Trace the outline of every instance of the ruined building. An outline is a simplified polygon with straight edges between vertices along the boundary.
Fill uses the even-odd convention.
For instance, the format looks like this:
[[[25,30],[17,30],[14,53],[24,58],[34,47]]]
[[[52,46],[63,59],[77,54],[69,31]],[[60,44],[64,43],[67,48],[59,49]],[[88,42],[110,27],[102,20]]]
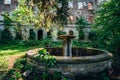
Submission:
[[[68,25],[65,25],[63,30],[67,33],[68,33],[71,29],[76,37],[77,35],[76,40],[78,37],[79,32],[77,30],[75,26],[76,19],[81,16],[84,16],[87,21],[92,24],[93,23],[95,22],[93,20],[95,16],[94,10],[95,11],[96,8],[97,10],[97,6],[101,4],[101,3],[106,0],[70,0],[68,3],[69,10],[70,14],[68,18]],[[37,40],[44,39],[47,35],[47,33],[45,29],[43,28],[36,28],[36,29],[32,26],[28,25],[29,27],[26,26],[25,29],[21,29],[22,31],[22,36],[24,40],[28,39],[30,35],[30,32],[33,31],[35,32],[35,39]],[[1,14],[5,12],[9,12],[9,16],[10,15],[12,14],[12,10],[16,9],[18,4],[19,4],[17,0],[0,0],[0,14]],[[52,29],[51,35],[52,33],[52,39],[55,40],[56,40],[57,36],[57,29],[53,30]],[[4,19],[1,15],[0,17],[0,30],[3,30],[4,28],[4,22],[3,24]],[[11,31],[12,35],[13,33],[13,37],[15,37],[16,36],[14,32],[15,32],[12,28]],[[89,27],[91,26],[88,26],[85,30],[85,34],[87,30],[89,33],[90,29]]]

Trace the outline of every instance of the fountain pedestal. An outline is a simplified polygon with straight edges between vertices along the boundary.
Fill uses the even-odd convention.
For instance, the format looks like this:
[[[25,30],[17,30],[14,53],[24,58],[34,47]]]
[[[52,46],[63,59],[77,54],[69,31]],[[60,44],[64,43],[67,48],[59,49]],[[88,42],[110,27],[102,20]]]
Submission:
[[[72,41],[71,40],[76,37],[72,35],[61,35],[57,37],[59,38],[58,39],[64,40],[63,41],[63,51],[64,57],[72,57],[72,47],[71,43]]]

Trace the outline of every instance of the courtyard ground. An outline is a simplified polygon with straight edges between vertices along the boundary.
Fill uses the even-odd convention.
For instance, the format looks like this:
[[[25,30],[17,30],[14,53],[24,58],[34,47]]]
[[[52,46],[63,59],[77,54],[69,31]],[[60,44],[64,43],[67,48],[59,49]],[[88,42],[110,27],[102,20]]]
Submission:
[[[25,55],[26,51],[29,51],[27,50],[37,47],[35,46],[30,47],[32,46],[25,46],[17,45],[13,45],[7,44],[9,45],[0,45],[0,72],[2,69],[2,71],[6,70],[11,69],[16,59],[20,58],[20,57]]]

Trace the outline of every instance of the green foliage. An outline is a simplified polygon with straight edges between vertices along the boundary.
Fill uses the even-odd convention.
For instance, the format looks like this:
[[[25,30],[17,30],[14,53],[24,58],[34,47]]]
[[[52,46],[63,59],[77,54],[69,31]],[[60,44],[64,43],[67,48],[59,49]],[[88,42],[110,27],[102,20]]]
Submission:
[[[7,70],[8,66],[8,60],[7,62],[8,57],[4,56],[6,57],[0,57],[0,71],[4,71]]]
[[[5,80],[15,80],[24,79],[22,77],[22,73],[27,70],[32,68],[30,67],[32,66],[27,65],[26,62],[26,58],[20,58],[22,59],[18,59],[15,63],[13,69],[9,70],[7,74],[4,79]]]
[[[97,31],[93,30],[92,29],[89,33],[89,39],[93,41],[96,40],[97,36]]]
[[[84,32],[81,30],[79,33],[79,40],[83,40],[84,38]]]
[[[15,40],[22,40],[22,35],[20,31],[17,31],[16,34]]]
[[[61,35],[68,34],[64,31],[58,30],[57,34],[58,36]]]
[[[57,23],[67,24],[68,20],[67,19],[69,15],[68,9],[69,11],[68,5],[68,1],[70,0],[56,0],[57,3],[56,8],[57,6],[57,10],[56,14],[57,12],[57,17],[54,18],[59,22]],[[61,7],[58,7],[59,4],[61,4]]]
[[[80,16],[81,17],[77,18],[76,24],[77,26],[77,30],[79,30],[79,31],[86,27],[88,24],[89,26],[89,24],[84,17]]]
[[[12,20],[10,19],[8,13],[3,14],[2,15],[4,18],[4,26],[6,27],[11,26],[11,24]]]
[[[44,49],[38,51],[40,59],[40,61],[42,61],[45,65],[46,69],[47,68],[50,66],[54,66],[56,62],[56,59],[48,53],[46,49],[42,48]]]
[[[41,55],[43,54],[43,55],[47,54],[47,50],[45,49],[43,49],[37,52]]]
[[[29,40],[35,40],[35,32],[32,30],[30,30],[30,33]]]
[[[71,30],[67,33],[70,35],[74,35],[74,34],[73,30]]]
[[[81,47],[86,48],[87,47],[92,48],[93,46],[91,42],[86,42],[77,40],[73,40],[73,47]]]
[[[15,62],[14,67],[18,69],[22,69],[26,63],[26,58],[24,58],[16,60],[16,64]]]
[[[29,47],[40,45],[43,46],[43,44],[39,44],[42,42],[39,41],[29,40],[27,41],[21,41],[17,42],[18,45],[23,46],[28,46],[26,47],[30,46]]]
[[[88,25],[90,25],[86,20],[84,17],[81,16],[77,19],[76,24],[77,26],[76,27],[79,32],[79,39],[83,39],[84,38],[84,34],[83,29],[84,28]]]
[[[1,33],[1,43],[5,43],[11,41],[13,38],[10,31],[8,30],[10,29],[5,28],[7,29],[4,29]]]
[[[102,74],[103,80],[110,80],[110,79],[107,74],[108,73],[103,72]]]
[[[30,47],[32,46],[24,46],[20,45],[17,43],[14,44],[14,45],[10,43],[11,44],[4,44],[0,45],[0,57],[4,57],[7,56],[7,57],[15,55],[24,55],[26,51],[32,48],[35,48],[35,46]]]
[[[34,18],[34,14],[32,10],[32,8],[30,5],[29,7],[27,3],[26,5],[26,0],[19,0],[19,2],[18,9],[16,9],[11,13],[13,13],[11,17],[10,15],[10,17],[12,20],[17,22],[18,23],[26,25],[27,24],[31,24],[31,23]],[[26,15],[27,13],[27,17]]]
[[[33,24],[37,27],[42,27],[50,29],[50,28],[54,26],[58,26],[58,23],[60,26],[62,22],[67,23],[68,9],[68,0],[63,1],[65,0],[19,0],[19,2],[18,9],[14,10],[11,19],[13,19],[13,21],[19,22],[21,24]],[[60,9],[58,6],[59,3],[63,4],[62,5],[62,6]],[[35,11],[35,8],[37,8],[37,11]],[[26,14],[28,15],[30,16],[26,16]]]
[[[95,25],[96,27],[94,28],[98,29],[97,32],[98,32],[97,35],[99,38],[98,37],[97,42],[100,42],[98,43],[104,46],[102,47],[108,49],[108,50],[113,52],[114,53],[119,53],[120,45],[120,15],[119,17],[120,13],[120,6],[119,8],[120,4],[120,0],[110,0],[108,1],[103,4],[102,5],[96,12],[97,12],[97,16],[95,20],[96,24]]]

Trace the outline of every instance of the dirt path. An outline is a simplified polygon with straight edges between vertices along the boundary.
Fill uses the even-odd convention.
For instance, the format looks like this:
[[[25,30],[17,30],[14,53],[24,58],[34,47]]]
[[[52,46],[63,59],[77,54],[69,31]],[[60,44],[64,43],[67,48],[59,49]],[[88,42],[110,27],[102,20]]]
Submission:
[[[8,59],[8,69],[12,69],[13,65],[14,67],[15,60],[20,58],[22,56],[20,55],[12,55],[14,56],[10,56]]]
[[[8,59],[8,69],[4,71],[0,71],[0,80],[3,80],[4,76],[7,74],[7,70],[12,69],[14,65],[16,59],[18,59],[22,57],[21,55],[11,55],[13,56],[9,56]]]

